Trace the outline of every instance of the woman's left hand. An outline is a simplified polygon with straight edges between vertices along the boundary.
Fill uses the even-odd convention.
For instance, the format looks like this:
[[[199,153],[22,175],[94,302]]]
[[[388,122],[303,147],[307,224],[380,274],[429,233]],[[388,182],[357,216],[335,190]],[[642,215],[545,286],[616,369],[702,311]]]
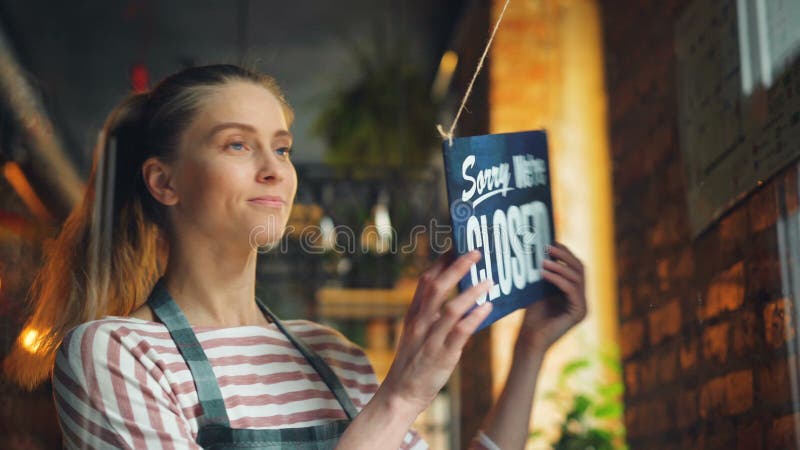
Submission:
[[[584,319],[587,314],[587,308],[585,296],[584,268],[582,263],[567,247],[560,243],[554,242],[549,248],[550,255],[555,261],[544,259],[542,266],[542,275],[544,279],[552,283],[560,289],[561,293],[538,301],[527,307],[523,322],[517,342],[517,348],[527,352],[532,352],[543,355],[549,347],[575,325]]]

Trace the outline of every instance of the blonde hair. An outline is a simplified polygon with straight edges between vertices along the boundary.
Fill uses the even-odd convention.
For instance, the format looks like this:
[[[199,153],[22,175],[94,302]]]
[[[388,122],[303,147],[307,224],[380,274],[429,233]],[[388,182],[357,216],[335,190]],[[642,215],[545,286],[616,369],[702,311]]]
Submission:
[[[44,247],[45,259],[33,282],[27,297],[34,310],[15,345],[3,363],[3,368],[8,378],[23,387],[32,389],[51,376],[56,351],[65,335],[77,325],[109,315],[128,315],[146,300],[154,284],[163,273],[168,255],[168,223],[163,205],[156,201],[145,187],[141,172],[143,162],[153,156],[167,162],[175,159],[178,140],[200,107],[201,101],[218,87],[233,81],[244,81],[258,84],[269,90],[282,104],[287,123],[291,124],[295,115],[274,79],[258,72],[233,65],[209,65],[185,69],[166,78],[149,92],[130,94],[111,111],[98,138],[90,174],[82,200],[68,216],[55,240]],[[100,203],[108,205],[108,217],[101,217]],[[101,239],[104,230],[107,238]]]

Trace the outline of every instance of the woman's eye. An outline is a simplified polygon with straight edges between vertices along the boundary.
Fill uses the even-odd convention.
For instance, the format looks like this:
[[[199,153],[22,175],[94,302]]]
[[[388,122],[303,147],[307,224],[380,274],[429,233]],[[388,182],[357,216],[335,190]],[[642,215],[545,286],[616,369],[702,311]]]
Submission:
[[[246,150],[247,150],[246,144],[242,142],[233,142],[228,144],[226,147],[230,148],[239,152]]]
[[[288,156],[291,154],[292,150],[290,147],[283,147],[276,149],[276,151],[280,156]]]

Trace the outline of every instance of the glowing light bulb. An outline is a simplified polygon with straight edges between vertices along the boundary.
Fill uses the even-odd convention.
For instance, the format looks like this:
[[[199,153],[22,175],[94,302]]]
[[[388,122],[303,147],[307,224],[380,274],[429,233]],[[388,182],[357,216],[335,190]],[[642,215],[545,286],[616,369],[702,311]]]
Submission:
[[[34,328],[29,327],[24,329],[20,335],[20,342],[23,348],[27,351],[31,353],[36,353],[39,349],[41,345],[40,331]]]

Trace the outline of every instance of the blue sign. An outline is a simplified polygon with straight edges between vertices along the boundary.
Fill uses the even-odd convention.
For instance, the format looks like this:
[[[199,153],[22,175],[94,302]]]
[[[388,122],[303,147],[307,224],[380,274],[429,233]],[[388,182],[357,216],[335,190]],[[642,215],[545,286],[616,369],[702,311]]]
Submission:
[[[554,232],[546,132],[541,131],[530,131],[513,133],[454,138],[452,146],[446,141],[442,144],[455,254],[462,255],[476,248],[484,253],[482,258],[458,284],[460,293],[488,278],[494,281],[490,291],[477,301],[478,306],[487,301],[493,302],[493,310],[477,330],[482,329],[508,314],[558,291],[556,287],[543,279],[541,273],[542,261],[548,257],[545,247],[553,242]]]

